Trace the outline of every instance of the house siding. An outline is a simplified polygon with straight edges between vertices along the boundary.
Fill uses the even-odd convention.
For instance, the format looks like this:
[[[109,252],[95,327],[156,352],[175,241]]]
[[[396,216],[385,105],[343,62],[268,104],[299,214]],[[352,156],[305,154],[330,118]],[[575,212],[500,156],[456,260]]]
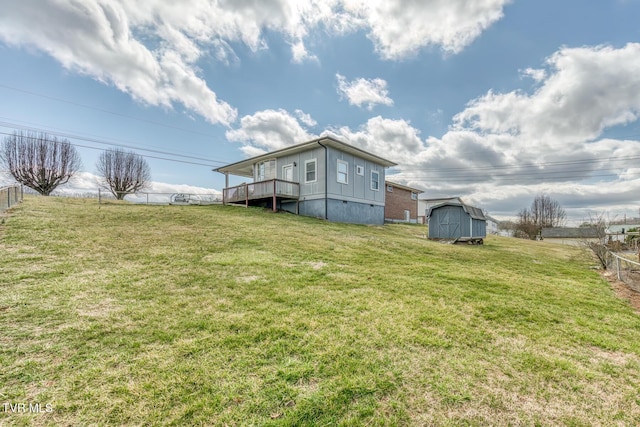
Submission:
[[[385,177],[385,167],[365,160],[356,156],[342,152],[333,148],[328,148],[328,164],[326,169],[328,174],[327,181],[328,186],[327,197],[331,199],[348,200],[369,204],[384,206],[385,200],[383,185]],[[342,184],[337,181],[337,170],[338,160],[347,162],[348,166],[347,168],[348,174],[347,184]],[[379,182],[380,186],[379,191],[371,190],[371,170],[379,171]],[[362,176],[356,174],[356,166],[361,166],[364,170]]]
[[[326,155],[329,161],[325,168],[325,149],[319,146],[315,149],[291,155],[276,158],[276,170],[278,179],[284,179],[283,167],[287,165],[293,165],[293,181],[300,183],[300,196],[297,207],[298,214],[311,217],[326,218],[331,221],[361,224],[384,224],[384,205],[385,201],[384,186],[385,168],[380,165],[370,162],[356,156],[328,147]],[[311,183],[305,183],[305,161],[316,159],[316,181]],[[348,176],[347,185],[337,182],[337,171],[338,159],[348,164],[347,172]],[[379,172],[379,191],[371,190],[371,170]],[[279,205],[281,209],[294,213],[296,212],[296,202],[286,202]],[[362,167],[363,175],[356,174],[357,166]],[[328,189],[325,202],[325,184]]]

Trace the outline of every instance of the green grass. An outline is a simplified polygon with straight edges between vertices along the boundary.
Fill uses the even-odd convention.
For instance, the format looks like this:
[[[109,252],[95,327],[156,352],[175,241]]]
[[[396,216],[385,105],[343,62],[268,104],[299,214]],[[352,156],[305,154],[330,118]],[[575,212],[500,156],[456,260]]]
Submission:
[[[0,228],[0,404],[36,403],[52,405],[50,413],[13,413],[0,406],[0,425],[344,425],[568,425],[640,425],[640,318],[591,267],[596,263],[582,250],[540,242],[490,237],[483,246],[446,245],[426,240],[421,226],[391,225],[380,227],[338,224],[257,209],[217,206],[140,206],[114,203],[100,206],[93,200],[30,197],[13,209]]]

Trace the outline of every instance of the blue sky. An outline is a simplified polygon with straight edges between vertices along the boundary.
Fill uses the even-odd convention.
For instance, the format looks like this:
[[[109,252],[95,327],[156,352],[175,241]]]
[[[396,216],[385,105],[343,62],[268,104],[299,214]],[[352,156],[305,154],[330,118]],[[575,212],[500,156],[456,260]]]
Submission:
[[[82,2],[44,0],[0,1],[0,57],[0,133],[29,128],[65,136],[79,148],[84,168],[70,188],[83,191],[97,188],[94,164],[101,150],[117,144],[146,155],[152,171],[153,191],[221,191],[225,179],[211,168],[327,134],[399,163],[389,173],[392,180],[424,189],[426,197],[460,196],[499,218],[513,217],[540,193],[558,200],[574,223],[606,211],[610,218],[640,215],[640,0],[582,1],[521,0],[373,1],[358,0],[180,1],[86,0]]]

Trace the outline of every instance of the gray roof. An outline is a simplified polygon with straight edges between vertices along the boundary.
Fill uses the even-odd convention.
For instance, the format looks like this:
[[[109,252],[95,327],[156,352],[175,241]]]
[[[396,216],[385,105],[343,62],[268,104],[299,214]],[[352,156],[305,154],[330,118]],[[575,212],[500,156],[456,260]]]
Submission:
[[[324,136],[316,139],[267,153],[247,159],[214,169],[214,171],[224,173],[230,173],[238,176],[253,177],[253,165],[257,162],[274,158],[293,154],[309,150],[312,147],[318,145],[332,147],[380,165],[387,167],[397,166],[397,164],[391,161],[328,136]]]
[[[598,238],[598,231],[596,227],[549,227],[547,228],[542,228],[541,234],[543,238],[573,238],[577,239],[584,238]]]
[[[486,221],[486,218],[482,210],[482,209],[468,205],[462,202],[458,198],[454,198],[454,199],[437,204],[430,207],[427,212],[427,217],[431,217],[431,211],[446,206],[458,206],[462,207],[465,212],[471,216],[471,218]]]

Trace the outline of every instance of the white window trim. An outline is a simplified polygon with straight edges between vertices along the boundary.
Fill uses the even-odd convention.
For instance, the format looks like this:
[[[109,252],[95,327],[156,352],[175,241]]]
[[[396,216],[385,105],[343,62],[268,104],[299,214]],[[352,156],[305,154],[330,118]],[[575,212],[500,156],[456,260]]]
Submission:
[[[348,174],[349,175],[348,171],[349,167],[349,163],[343,160],[338,159],[337,162],[337,167],[336,171],[337,173],[336,178],[338,183],[343,184],[348,184],[349,180]],[[340,174],[341,176],[340,169],[340,164],[344,165],[346,170],[344,176],[345,174],[345,180],[344,182],[340,180]]]
[[[386,191],[389,192],[393,192],[393,186],[390,185],[386,185]]]
[[[364,176],[364,166],[358,165],[356,165],[356,174],[362,176]]]
[[[317,159],[313,158],[315,159],[306,160],[304,163],[304,180],[305,184],[318,182],[317,181],[318,172],[317,167]],[[307,181],[307,166],[310,162],[315,164],[314,171],[314,179],[312,180]]]
[[[370,185],[370,189],[373,191],[380,191],[380,172],[375,170],[372,170],[371,173]],[[376,179],[377,184],[377,188],[374,188],[373,185],[374,181],[373,178],[374,174],[377,175],[377,181]]]

